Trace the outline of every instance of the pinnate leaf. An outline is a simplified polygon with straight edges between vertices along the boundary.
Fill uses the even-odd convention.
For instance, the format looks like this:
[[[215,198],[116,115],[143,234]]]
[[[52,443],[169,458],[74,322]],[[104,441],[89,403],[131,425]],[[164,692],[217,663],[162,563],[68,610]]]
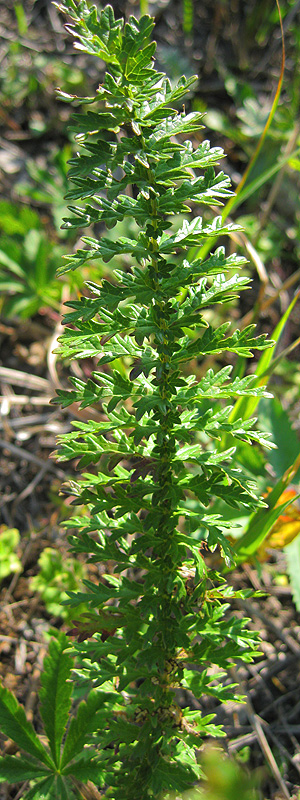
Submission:
[[[62,770],[74,757],[80,753],[83,748],[87,738],[87,734],[95,729],[97,725],[97,713],[103,706],[104,698],[102,692],[91,691],[86,701],[81,702],[78,708],[76,716],[71,719],[64,746],[61,762]]]

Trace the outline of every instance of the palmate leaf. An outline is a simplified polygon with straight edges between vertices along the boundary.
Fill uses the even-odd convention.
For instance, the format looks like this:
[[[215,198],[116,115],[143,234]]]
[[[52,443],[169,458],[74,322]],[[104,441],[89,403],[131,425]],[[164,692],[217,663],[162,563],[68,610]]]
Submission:
[[[15,742],[21,750],[23,750],[51,769],[54,765],[51,757],[40,741],[31,723],[27,720],[23,706],[20,705],[12,693],[8,690],[0,686],[0,730]]]
[[[58,639],[51,640],[49,646],[49,650],[44,662],[44,667],[41,679],[42,688],[40,692],[41,702],[41,707],[40,712],[44,723],[45,731],[48,737],[50,749],[56,766],[59,766],[61,744],[68,718],[71,702],[72,684],[69,680],[73,664],[69,655],[64,652],[68,644],[68,638],[61,632]]]
[[[142,51],[147,50],[148,45],[147,44],[152,32],[154,25],[153,19],[147,15],[143,15],[139,21],[135,17],[131,15],[127,24],[125,25],[123,43],[123,50],[127,57],[127,62],[129,56],[133,57]]]
[[[197,81],[197,75],[194,75],[189,78],[182,76],[179,80],[177,84],[172,88],[170,83],[167,77],[163,75],[163,79],[159,85],[161,86],[162,82],[165,90],[165,96],[168,103],[171,101],[179,99],[184,96],[185,96],[190,87]]]

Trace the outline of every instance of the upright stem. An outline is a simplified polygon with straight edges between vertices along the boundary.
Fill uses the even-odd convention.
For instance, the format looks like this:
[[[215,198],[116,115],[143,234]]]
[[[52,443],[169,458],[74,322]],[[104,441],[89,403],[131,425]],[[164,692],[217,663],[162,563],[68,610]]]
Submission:
[[[154,338],[159,362],[156,371],[155,382],[161,403],[153,414],[158,423],[158,431],[153,452],[156,456],[158,464],[154,490],[152,496],[152,503],[156,511],[155,528],[156,544],[152,554],[152,561],[157,579],[157,585],[151,583],[151,593],[156,592],[158,600],[153,641],[153,645],[162,652],[163,658],[157,669],[157,673],[153,687],[153,716],[156,715],[157,724],[149,731],[147,715],[140,731],[139,747],[145,738],[144,759],[140,760],[132,779],[130,790],[131,800],[145,800],[149,797],[147,787],[151,783],[158,758],[163,745],[166,725],[176,726],[180,722],[181,712],[174,703],[174,693],[170,686],[171,680],[170,673],[175,664],[176,644],[173,628],[179,625],[173,612],[174,598],[170,585],[179,565],[172,558],[171,550],[175,529],[175,525],[172,507],[173,503],[171,489],[174,482],[172,463],[175,450],[175,438],[172,434],[175,417],[171,402],[172,392],[169,387],[171,344],[169,334],[171,305],[167,302],[159,300],[154,296],[152,308],[153,319],[159,330]],[[155,198],[152,202],[152,213],[151,226],[155,233],[149,239],[149,250],[152,255],[149,271],[154,294],[158,292],[162,275],[156,235],[158,224],[156,204]],[[161,262],[165,267],[167,262]]]
[[[158,466],[157,471],[157,484],[152,496],[152,503],[157,511],[156,533],[157,541],[156,552],[152,554],[154,559],[159,565],[159,589],[160,601],[157,622],[157,640],[165,653],[165,663],[169,660],[176,650],[174,643],[170,641],[170,636],[165,634],[167,628],[172,629],[172,604],[173,596],[170,590],[170,576],[177,568],[177,564],[173,560],[170,552],[173,541],[175,526],[172,508],[172,497],[173,473],[172,462],[175,451],[175,437],[171,435],[174,423],[174,414],[171,401],[172,393],[170,389],[169,381],[171,370],[171,344],[169,335],[171,316],[171,307],[170,302],[154,298],[153,305],[153,313],[154,321],[159,330],[155,337],[155,342],[159,361],[156,371],[155,382],[158,388],[160,404],[154,415],[159,425],[154,451],[157,457]],[[157,292],[162,281],[161,267],[167,265],[157,254],[157,239],[153,236],[150,243],[152,254],[150,273],[154,291]],[[152,226],[157,232],[158,222],[156,197],[152,202]],[[163,686],[166,692],[167,688],[164,678]],[[164,667],[164,677],[166,672]]]

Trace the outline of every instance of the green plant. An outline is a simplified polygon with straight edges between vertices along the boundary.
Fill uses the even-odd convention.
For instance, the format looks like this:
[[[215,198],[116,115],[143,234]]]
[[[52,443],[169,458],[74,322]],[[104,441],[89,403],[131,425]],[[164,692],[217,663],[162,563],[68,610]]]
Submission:
[[[298,497],[295,491],[289,492],[288,488],[292,480],[299,476],[300,443],[292,431],[287,414],[282,408],[280,402],[272,397],[264,398],[254,395],[237,398],[229,414],[229,424],[238,423],[239,419],[250,419],[253,414],[257,413],[259,422],[269,433],[275,446],[268,455],[268,460],[273,470],[277,480],[271,491],[269,474],[265,469],[263,453],[254,451],[243,439],[236,440],[235,460],[251,477],[259,482],[261,492],[266,496],[266,507],[248,514],[244,509],[229,509],[220,498],[212,504],[215,512],[221,514],[230,528],[230,537],[236,539],[234,547],[235,559],[241,562],[256,556],[282,514],[294,514],[290,507]],[[277,355],[277,348],[286,325],[297,301],[299,295],[296,294],[274,330],[272,346],[263,352],[256,364],[255,386],[266,385],[275,370],[281,363],[284,351]],[[231,432],[224,432],[219,443],[219,452],[225,451],[235,443]],[[244,363],[239,363],[240,375],[244,375]],[[297,345],[297,341],[288,347],[290,351]],[[219,411],[220,405],[216,405],[215,412]]]
[[[185,219],[196,205],[217,206],[231,195],[229,178],[213,170],[223,153],[204,140],[196,150],[187,136],[202,128],[202,114],[176,110],[194,80],[182,78],[173,89],[164,75],[153,70],[154,43],[149,42],[154,23],[149,16],[116,21],[109,5],[97,16],[96,8],[69,0],[59,8],[70,16],[77,47],[106,61],[107,72],[95,98],[85,98],[93,107],[85,114],[74,114],[72,127],[82,151],[71,161],[69,202],[80,200],[82,206],[71,205],[66,227],[73,230],[96,223],[116,231],[115,237],[83,238],[84,246],[71,256],[60,273],[82,266],[90,260],[112,261],[111,280],[87,284],[91,295],[71,302],[60,352],[64,357],[94,359],[95,368],[91,380],[72,379],[73,391],[60,390],[58,400],[64,407],[78,400],[83,408],[99,402],[104,420],[74,423],[74,431],[59,438],[59,460],[77,459],[79,470],[91,469],[70,485],[75,504],[89,506],[90,514],[69,519],[71,550],[108,566],[98,585],[84,580],[85,591],[67,592],[75,623],[71,633],[79,638],[72,651],[78,657],[78,682],[88,687],[88,698],[101,697],[102,714],[85,741],[94,746],[95,774],[88,766],[85,775],[104,785],[105,798],[148,800],[191,789],[202,774],[197,755],[203,737],[223,734],[212,718],[179,703],[184,689],[200,698],[207,693],[223,702],[240,697],[227,679],[228,670],[238,660],[251,662],[257,653],[258,637],[247,629],[246,621],[230,611],[230,599],[247,595],[228,586],[224,578],[206,566],[202,544],[213,551],[217,546],[228,564],[233,554],[226,538],[227,522],[212,509],[214,498],[222,499],[230,508],[244,508],[247,514],[265,504],[257,498],[253,482],[231,463],[235,447],[220,452],[218,444],[223,434],[250,443],[261,439],[248,416],[230,421],[231,406],[215,406],[222,400],[267,395],[254,376],[231,378],[231,366],[205,370],[205,358],[228,352],[246,358],[268,346],[264,334],[255,338],[252,325],[238,332],[227,321],[218,327],[208,324],[207,313],[214,304],[228,303],[247,287],[248,279],[233,273],[246,262],[242,256],[226,256],[224,246],[204,259],[187,260],[187,251],[216,235],[227,235],[239,227],[215,217],[204,225],[200,216]],[[51,762],[47,790],[43,790],[44,771],[26,797],[43,796],[72,797],[68,776],[83,776],[61,751],[62,728],[56,738],[52,725]],[[133,218],[138,228],[130,236],[118,235],[117,224]],[[21,775],[20,760],[1,762],[2,778],[17,763]],[[43,705],[43,720],[49,729],[54,711]],[[116,269],[114,259],[125,254],[129,260],[124,269]],[[204,375],[198,382],[192,370],[199,361]],[[89,612],[79,616],[80,603],[88,604]],[[91,758],[89,746],[82,757]],[[178,228],[178,215],[185,218]]]
[[[240,765],[237,759],[228,757],[220,747],[208,745],[204,747],[202,755],[202,763],[205,770],[205,780],[200,787],[183,794],[182,800],[258,800],[259,794],[256,789],[261,779],[260,770],[256,770],[254,774],[247,773]],[[168,800],[177,800],[177,795],[175,792],[168,795]]]
[[[56,616],[61,616],[66,619],[70,617],[70,610],[61,604],[67,597],[66,591],[73,591],[78,588],[85,573],[82,563],[70,557],[66,558],[59,551],[52,548],[45,548],[38,559],[39,573],[30,580],[30,590],[39,592],[48,612]]]
[[[67,181],[68,161],[72,153],[71,145],[67,144],[63,148],[52,152],[44,166],[39,166],[33,159],[27,159],[26,167],[30,181],[16,183],[15,191],[22,197],[28,197],[36,203],[50,207],[55,227],[60,238],[66,238],[67,231],[61,229],[63,218],[67,212],[67,206],[64,197],[68,187]]]
[[[4,200],[0,200],[0,229],[1,235],[12,236],[16,236],[18,240],[22,238],[29,232],[27,231],[34,229],[39,230],[41,227],[41,222],[38,214],[28,206],[14,203]]]
[[[0,237],[0,291],[2,292],[1,311],[6,316],[18,315],[24,318],[34,315],[44,305],[60,310],[61,284],[55,280],[56,270],[61,262],[62,252],[61,248],[49,241],[44,232],[36,228],[32,228],[27,231],[25,236],[4,236]],[[13,215],[5,214],[5,226]],[[18,212],[17,206],[15,210],[16,216]]]
[[[76,715],[70,716],[72,685],[70,680],[73,663],[69,654],[65,652],[68,642],[66,635],[61,632],[49,645],[49,652],[44,661],[41,682],[40,701],[40,712],[46,745],[40,740],[31,723],[27,720],[23,706],[19,704],[11,692],[0,686],[0,726],[3,733],[14,740],[18,746],[26,755],[0,757],[0,779],[15,783],[19,781],[29,782],[29,789],[21,796],[30,800],[53,800],[59,798],[66,800],[76,797],[83,797],[79,793],[81,783],[86,783],[90,780],[103,785],[103,770],[95,757],[93,742],[93,731],[102,725],[101,717],[107,699],[110,703],[114,693],[111,688],[104,685],[101,690],[91,690],[87,699],[79,704]]]
[[[18,572],[22,571],[22,564],[16,552],[17,547],[19,543],[19,531],[16,529],[10,529],[5,526],[0,526],[0,581],[12,573]]]

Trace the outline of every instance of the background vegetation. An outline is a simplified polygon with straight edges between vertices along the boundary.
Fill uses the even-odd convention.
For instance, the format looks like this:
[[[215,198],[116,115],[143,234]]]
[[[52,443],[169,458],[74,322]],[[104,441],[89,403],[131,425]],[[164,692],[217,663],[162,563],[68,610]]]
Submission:
[[[74,406],[67,411],[49,410],[49,400],[70,374],[88,380],[94,363],[57,363],[53,350],[60,328],[62,303],[72,296],[88,291],[83,281],[92,280],[97,266],[85,267],[80,275],[70,274],[62,281],[54,277],[63,255],[78,244],[78,233],[60,228],[65,213],[67,163],[77,147],[66,127],[70,109],[54,96],[56,85],[73,94],[89,94],[101,80],[93,59],[75,53],[56,8],[46,1],[7,4],[2,13],[0,54],[1,68],[0,197],[1,387],[0,474],[1,488],[1,626],[2,676],[37,721],[36,690],[48,629],[66,625],[57,605],[61,591],[81,580],[84,567],[66,560],[67,544],[60,523],[65,514],[64,499],[57,490],[70,475],[48,458],[55,446],[55,436],[70,429],[70,415],[85,420],[85,413]],[[266,493],[273,487],[273,505],[288,503],[297,496],[299,443],[299,305],[298,300],[300,235],[299,189],[300,151],[299,98],[300,3],[284,0],[281,4],[286,54],[284,75],[279,102],[259,153],[255,156],[279,85],[282,62],[282,39],[275,0],[239,2],[235,0],[148,2],[142,2],[142,10],[155,14],[159,64],[172,79],[199,73],[199,86],[190,101],[191,109],[206,111],[204,135],[228,154],[223,166],[237,188],[253,156],[252,168],[228,216],[244,225],[244,234],[235,235],[231,248],[249,257],[244,273],[252,277],[252,292],[243,293],[240,303],[219,311],[221,323],[229,314],[239,327],[255,320],[259,333],[267,331],[277,344],[257,365],[262,380],[268,378],[275,400],[264,400],[248,411],[257,415],[262,429],[269,430],[279,448],[264,456],[241,444],[237,457]],[[274,513],[268,541],[260,522],[240,549],[241,566],[232,576],[233,583],[269,591],[264,606],[253,603],[250,612],[264,634],[264,658],[254,669],[240,671],[248,692],[248,711],[216,709],[227,731],[229,752],[239,752],[251,767],[265,764],[264,796],[273,796],[278,787],[286,797],[299,792],[299,738],[295,667],[299,656],[300,560],[300,515],[295,503]],[[139,3],[112,2],[116,15],[139,13]],[[237,377],[253,370],[253,365],[237,359],[234,366]],[[109,277],[109,266],[104,264],[101,271]],[[18,797],[9,790],[3,797]],[[215,710],[210,699],[206,710]],[[93,581],[93,564],[88,576]]]

